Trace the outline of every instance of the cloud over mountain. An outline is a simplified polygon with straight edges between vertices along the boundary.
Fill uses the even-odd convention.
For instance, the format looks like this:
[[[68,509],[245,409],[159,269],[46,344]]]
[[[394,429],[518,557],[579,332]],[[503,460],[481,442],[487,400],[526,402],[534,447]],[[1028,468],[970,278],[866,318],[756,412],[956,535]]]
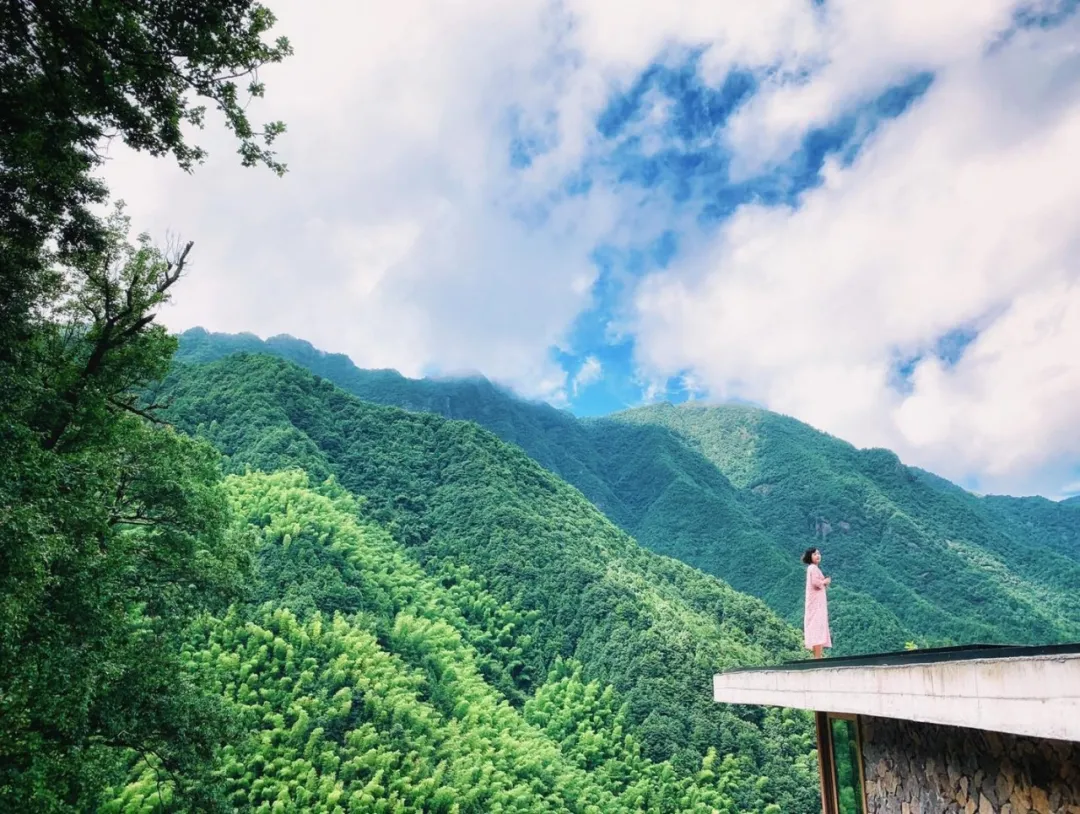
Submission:
[[[477,369],[528,396],[620,406],[658,382],[689,381],[706,396],[753,399],[860,443],[890,445],[911,462],[983,485],[1054,491],[1080,457],[1078,330],[1077,202],[1080,197],[1080,61],[1073,4],[884,2],[642,3],[578,2],[333,4],[272,2],[297,56],[266,72],[267,98],[258,108],[290,125],[280,149],[291,170],[283,180],[239,168],[227,142],[208,135],[211,160],[192,176],[115,146],[107,177],[142,229],[176,231],[196,241],[194,271],[166,318],[170,326],[302,335],[365,366],[395,367],[410,375]],[[588,358],[605,375],[590,388],[581,377]]]

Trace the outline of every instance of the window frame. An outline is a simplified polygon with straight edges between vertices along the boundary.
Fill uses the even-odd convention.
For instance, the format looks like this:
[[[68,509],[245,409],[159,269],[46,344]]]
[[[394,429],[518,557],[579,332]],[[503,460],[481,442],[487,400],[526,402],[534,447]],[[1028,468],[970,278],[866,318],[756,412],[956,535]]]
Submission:
[[[857,714],[824,712],[817,711],[815,715],[823,814],[840,814],[838,791],[836,781],[835,747],[831,722],[835,720],[846,720],[854,724],[858,763],[859,792],[861,796],[863,813],[867,814],[868,810],[867,804],[861,718]]]

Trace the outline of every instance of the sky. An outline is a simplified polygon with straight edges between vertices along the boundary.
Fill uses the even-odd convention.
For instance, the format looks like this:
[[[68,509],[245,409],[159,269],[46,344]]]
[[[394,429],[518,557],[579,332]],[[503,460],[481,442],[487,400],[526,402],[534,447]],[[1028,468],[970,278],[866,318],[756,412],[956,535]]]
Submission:
[[[191,269],[162,318],[170,328],[294,335],[366,367],[390,367],[410,376],[481,373],[522,395],[592,416],[656,401],[749,402],[790,415],[862,447],[880,446],[975,491],[1060,496],[1080,493],[1080,17],[1077,0],[682,0],[678,4],[634,0],[266,1],[296,55],[260,73],[268,92],[248,108],[255,121],[284,119],[289,130],[276,142],[288,175],[241,167],[231,138],[214,120],[194,137],[211,155],[194,173],[112,144],[104,176],[142,231],[194,240]]]

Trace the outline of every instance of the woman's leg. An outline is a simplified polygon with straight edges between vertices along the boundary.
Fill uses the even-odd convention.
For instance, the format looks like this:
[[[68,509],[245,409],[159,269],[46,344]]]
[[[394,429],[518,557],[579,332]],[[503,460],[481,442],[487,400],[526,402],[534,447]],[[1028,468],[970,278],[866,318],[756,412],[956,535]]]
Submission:
[[[813,653],[813,658],[818,659],[823,658],[823,645],[816,645],[812,647]]]

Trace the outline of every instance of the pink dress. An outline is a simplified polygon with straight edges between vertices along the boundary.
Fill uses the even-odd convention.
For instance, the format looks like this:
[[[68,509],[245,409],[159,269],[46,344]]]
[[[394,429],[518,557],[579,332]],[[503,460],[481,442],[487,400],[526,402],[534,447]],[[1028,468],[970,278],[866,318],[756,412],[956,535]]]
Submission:
[[[812,649],[816,646],[832,647],[828,618],[825,578],[820,569],[817,565],[812,564],[807,567],[804,620],[804,644],[807,649]]]

